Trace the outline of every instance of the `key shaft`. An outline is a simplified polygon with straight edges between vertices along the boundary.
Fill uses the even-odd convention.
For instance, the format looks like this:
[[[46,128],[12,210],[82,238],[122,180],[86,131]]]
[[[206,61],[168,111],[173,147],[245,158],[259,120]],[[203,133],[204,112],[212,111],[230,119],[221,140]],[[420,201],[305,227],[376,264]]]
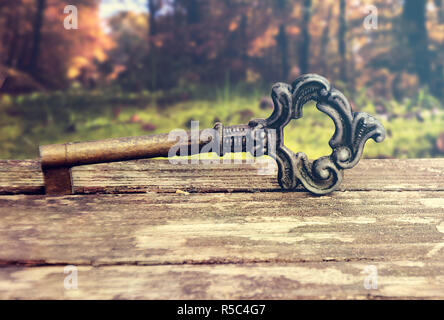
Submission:
[[[150,135],[100,140],[94,141],[47,145],[40,147],[41,168],[43,172],[46,194],[73,194],[73,189],[71,168],[75,166],[120,161],[140,159],[144,158],[167,157],[169,151],[174,145],[178,145],[178,141],[169,139],[169,134],[160,134],[158,135]],[[199,139],[195,142],[191,140],[191,135],[187,134],[190,139],[184,142],[184,146],[189,149],[189,154],[192,154],[195,148],[191,148],[192,143],[198,143],[197,151],[200,152],[201,147],[211,141],[211,137],[201,138],[202,136],[199,131]]]

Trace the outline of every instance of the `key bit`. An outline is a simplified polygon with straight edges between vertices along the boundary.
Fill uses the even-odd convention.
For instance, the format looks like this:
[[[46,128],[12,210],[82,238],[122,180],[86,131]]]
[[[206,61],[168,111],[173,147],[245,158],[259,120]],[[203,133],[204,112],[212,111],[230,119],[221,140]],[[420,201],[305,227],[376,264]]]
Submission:
[[[192,134],[187,134],[189,138],[180,142],[170,139],[168,134],[164,134],[50,145],[39,147],[46,194],[60,195],[73,193],[71,167],[90,164],[147,158],[171,156],[171,148],[188,151],[188,155],[209,151],[208,144],[212,143],[213,149],[220,157],[229,152],[248,152],[254,156],[268,155],[277,161],[278,168],[278,183],[283,190],[292,190],[301,185],[309,192],[320,195],[330,193],[338,188],[343,178],[343,170],[352,168],[359,162],[366,141],[371,138],[378,143],[385,139],[385,130],[381,123],[372,116],[366,113],[353,111],[346,97],[339,91],[331,86],[327,79],[315,74],[307,74],[299,77],[291,85],[284,83],[276,83],[272,88],[271,96],[275,107],[272,113],[267,119],[253,119],[248,124],[223,127],[222,123],[217,123],[213,128],[217,134],[210,135],[204,130],[199,132],[197,139],[191,139]],[[315,101],[317,109],[326,114],[334,121],[335,131],[329,143],[333,153],[310,162],[304,152],[294,153],[284,146],[283,128],[293,119],[301,119],[303,114],[303,106],[309,101]]]

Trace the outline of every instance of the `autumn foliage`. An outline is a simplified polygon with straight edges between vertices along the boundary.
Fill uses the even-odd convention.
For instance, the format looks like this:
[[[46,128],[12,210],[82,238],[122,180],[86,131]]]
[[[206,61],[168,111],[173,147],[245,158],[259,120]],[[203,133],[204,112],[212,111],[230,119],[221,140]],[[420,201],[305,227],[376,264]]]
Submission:
[[[410,0],[405,1],[331,0],[163,0],[147,0],[145,5],[149,13],[131,12],[119,12],[103,22],[99,15],[100,1],[74,0],[69,2],[78,8],[79,29],[66,31],[62,24],[67,15],[63,12],[66,2],[58,0],[3,0],[0,5],[0,66],[2,75],[6,80],[3,86],[4,92],[16,92],[65,88],[75,83],[88,87],[115,84],[134,91],[144,89],[155,90],[195,83],[220,85],[224,83],[290,81],[301,73],[314,72],[342,82],[344,88],[353,92],[364,87],[369,88],[375,95],[389,98],[412,94],[423,85],[436,95],[441,96],[443,89],[444,33],[442,1]],[[377,29],[365,29],[364,21],[372,12],[372,7],[377,10]]]
[[[97,63],[106,60],[106,51],[111,48],[112,42],[104,32],[98,14],[98,1],[73,0],[69,3],[78,7],[79,29],[75,30],[65,30],[64,25],[64,19],[68,15],[64,14],[65,1],[53,0],[3,0],[0,4],[0,36],[2,40],[0,48],[0,65],[2,76],[6,78],[2,89],[8,92],[25,92],[37,90],[44,90],[67,87],[74,79],[98,79],[97,68]]]

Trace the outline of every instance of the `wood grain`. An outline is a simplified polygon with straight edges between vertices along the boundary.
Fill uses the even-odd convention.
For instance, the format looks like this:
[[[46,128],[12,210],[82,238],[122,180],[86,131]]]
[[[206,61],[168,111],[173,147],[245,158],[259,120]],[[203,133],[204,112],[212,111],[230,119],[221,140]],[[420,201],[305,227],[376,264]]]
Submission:
[[[3,194],[0,200],[0,299],[28,298],[75,299],[212,299],[385,298],[444,298],[444,159],[422,160],[363,160],[355,169],[347,171],[342,190],[326,196],[313,196],[305,192],[282,192],[277,189],[274,173],[258,176],[257,165],[220,165],[215,167],[191,165],[174,166],[164,161],[147,160],[80,167],[75,169],[74,178],[77,192],[84,193],[70,196],[52,197],[36,194],[12,194],[41,192],[42,182],[36,161],[3,161],[0,167],[0,184]],[[79,289],[64,290],[65,265],[76,265],[79,271]],[[378,274],[378,288],[367,290],[363,284],[368,266],[375,266]]]
[[[21,195],[0,197],[0,243],[9,244],[0,251],[0,260],[9,261],[31,260],[53,264],[69,263],[103,265],[119,263],[166,264],[201,263],[236,263],[268,261],[296,262],[334,260],[356,260],[381,261],[387,259],[426,259],[429,255],[442,257],[442,249],[431,255],[432,250],[443,243],[444,192],[384,192],[340,192],[330,196],[316,197],[298,193],[269,192],[265,193],[232,193],[158,194],[154,193],[119,195],[81,195],[58,197],[30,196]]]
[[[279,187],[276,179],[276,165],[272,160],[250,164],[188,164],[172,165],[166,160],[138,160],[133,161],[82,166],[73,168],[74,189],[76,193],[97,193],[174,192],[178,189],[190,192],[237,192],[278,191]],[[363,159],[355,168],[345,171],[345,178],[339,190],[344,191],[369,191],[373,190],[390,191],[416,190],[431,191],[444,191],[444,159],[410,159],[406,160],[396,159],[373,160]],[[43,178],[38,161],[2,160],[0,164],[0,194],[40,194],[44,193]]]
[[[408,261],[395,261],[375,263],[378,271],[377,289],[367,290],[364,285],[368,264],[361,262],[341,262],[285,264],[264,263],[236,265],[191,265],[139,266],[105,266],[101,267],[79,266],[77,289],[64,290],[64,266],[50,266],[34,268],[16,267],[0,268],[0,298],[5,299],[180,299],[400,299],[435,299],[442,296],[444,289],[444,280],[442,274],[443,262],[433,262],[423,263]]]

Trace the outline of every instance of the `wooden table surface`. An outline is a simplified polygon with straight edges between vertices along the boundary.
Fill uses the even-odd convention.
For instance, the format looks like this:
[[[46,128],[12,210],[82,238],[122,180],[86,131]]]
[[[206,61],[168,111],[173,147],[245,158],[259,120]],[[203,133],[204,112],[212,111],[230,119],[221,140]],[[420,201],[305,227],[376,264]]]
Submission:
[[[197,164],[173,165],[163,160],[145,160],[78,167],[73,170],[76,196],[43,196],[43,180],[38,161],[0,161],[0,299],[114,299],[238,299],[371,298],[444,298],[444,159],[398,160],[362,160],[354,169],[346,171],[341,190],[325,196],[314,196],[301,190],[294,192],[281,192],[276,181],[275,167],[265,175],[258,174],[260,169],[269,164]],[[78,289],[67,290],[64,286],[66,265],[77,267]],[[378,288],[366,287],[365,284],[375,284]]]

